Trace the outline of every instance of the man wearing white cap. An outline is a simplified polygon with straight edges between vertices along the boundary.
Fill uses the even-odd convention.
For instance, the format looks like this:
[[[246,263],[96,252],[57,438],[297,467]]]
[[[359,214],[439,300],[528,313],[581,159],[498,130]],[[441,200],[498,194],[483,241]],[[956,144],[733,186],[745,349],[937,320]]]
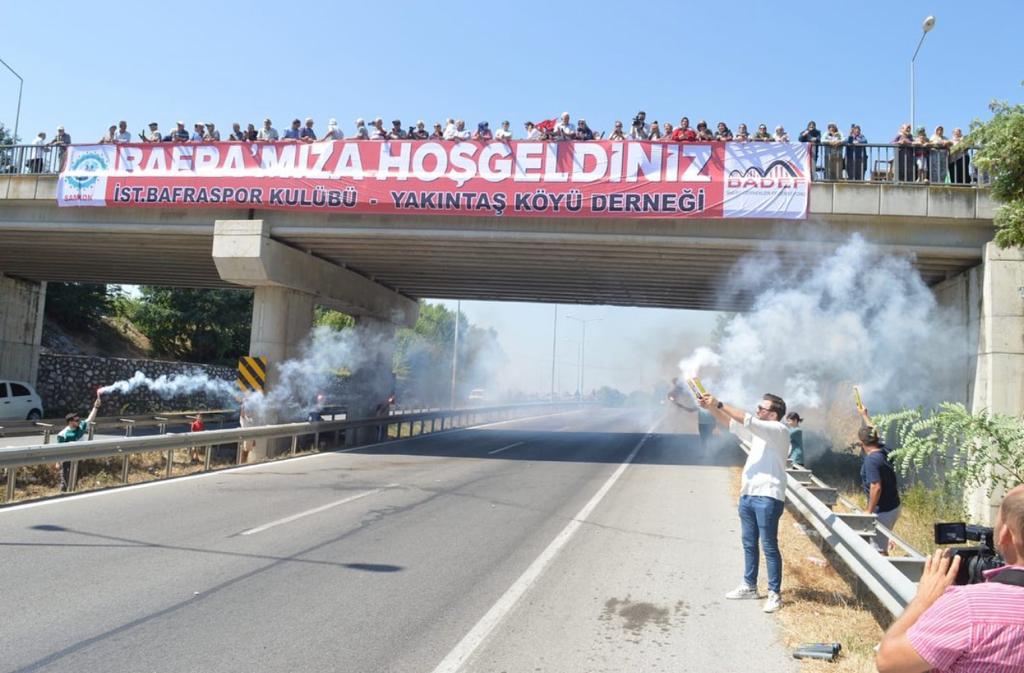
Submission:
[[[183,121],[179,120],[176,124],[176,129],[171,134],[171,139],[173,142],[180,143],[188,142],[190,137]]]
[[[203,138],[204,142],[219,142],[221,139],[220,132],[215,128],[215,124],[212,122],[205,122],[205,132]]]
[[[327,131],[321,140],[340,140],[344,138],[343,134],[339,127],[335,118],[330,118],[328,124]]]
[[[51,145],[67,145],[71,144],[71,139],[70,135],[66,133],[63,126],[58,126],[55,136],[49,143]]]
[[[158,143],[162,142],[162,136],[158,128],[158,122],[151,122],[148,126],[149,130],[148,134],[141,134],[143,142],[152,143]]]
[[[359,118],[355,120],[356,128],[356,132],[353,138],[357,140],[369,140],[369,133],[363,118]]]
[[[569,112],[563,112],[560,118],[560,122],[555,127],[555,135],[558,140],[571,140],[576,138],[576,128],[571,124]]]

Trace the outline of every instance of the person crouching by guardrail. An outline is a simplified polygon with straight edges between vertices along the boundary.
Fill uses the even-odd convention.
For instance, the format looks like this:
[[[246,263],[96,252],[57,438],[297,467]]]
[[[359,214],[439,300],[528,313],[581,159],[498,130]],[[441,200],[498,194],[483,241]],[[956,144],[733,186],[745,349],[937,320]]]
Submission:
[[[876,656],[876,666],[879,673],[952,672],[984,671],[988,673],[1019,673],[1024,671],[1024,485],[1020,485],[1007,492],[999,508],[993,533],[993,545],[1005,561],[1005,565],[983,572],[985,582],[953,587],[963,558],[958,554],[950,558],[947,550],[940,550],[927,560],[914,598],[884,635]]]
[[[63,443],[78,441],[88,432],[90,424],[94,422],[101,403],[100,397],[98,394],[86,419],[82,422],[80,414],[74,413],[66,414],[66,427],[56,435],[56,442]],[[67,492],[70,487],[72,461],[64,461],[56,464],[60,479],[60,492]]]
[[[759,541],[764,553],[768,576],[768,596],[763,608],[764,612],[776,612],[781,606],[782,559],[778,544],[778,524],[785,505],[786,461],[790,448],[790,433],[782,421],[786,414],[786,404],[780,396],[765,394],[752,415],[718,400],[710,395],[702,395],[699,406],[710,411],[717,421],[738,436],[749,437],[751,449],[743,468],[738,510],[740,518],[744,553],[744,576],[741,585],[724,595],[728,599],[758,599],[757,582],[759,555],[758,551]]]

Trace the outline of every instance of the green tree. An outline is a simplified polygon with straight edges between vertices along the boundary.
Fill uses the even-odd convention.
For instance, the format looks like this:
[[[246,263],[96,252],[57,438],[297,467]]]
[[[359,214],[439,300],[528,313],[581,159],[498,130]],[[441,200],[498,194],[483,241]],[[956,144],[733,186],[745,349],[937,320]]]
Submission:
[[[314,311],[314,326],[318,327],[323,326],[329,327],[336,331],[340,331],[351,328],[355,326],[355,320],[353,317],[341,312],[318,305]]]
[[[1014,247],[1024,247],[1024,105],[1011,105],[1007,102],[995,101],[989,105],[995,116],[987,122],[973,121],[968,141],[980,147],[972,160],[979,169],[991,177],[991,196],[1001,204],[994,215],[994,222],[997,228],[995,241],[1001,248]]]
[[[16,139],[10,129],[9,129],[0,121],[0,145],[11,145],[16,144]]]
[[[238,356],[248,353],[252,315],[252,293],[248,290],[204,290],[141,286],[141,297],[132,303],[129,316],[142,333],[148,337],[156,355],[185,361],[203,363],[233,364]]]
[[[904,409],[894,413],[875,417],[875,422],[883,436],[897,436],[897,449],[891,453],[892,460],[905,476],[912,467],[920,469],[932,461],[938,462],[947,486],[954,488],[986,488],[989,494],[1000,488],[1008,489],[1024,482],[1024,424],[1019,417],[1002,414],[990,414],[985,411],[972,414],[960,403],[943,402],[937,409],[925,413],[920,409]]]
[[[85,283],[70,283],[50,282],[46,287],[45,310],[46,316],[64,328],[70,330],[94,329],[98,327],[102,318],[112,312],[113,303],[119,294],[108,286]]]
[[[448,403],[450,391],[452,355],[455,327],[455,313],[441,305],[421,302],[419,316],[414,327],[401,329],[397,331],[394,364],[394,371],[402,389],[402,395],[417,402],[442,405]],[[498,344],[497,333],[492,329],[484,329],[470,324],[464,314],[459,314],[460,339],[458,359],[459,367],[457,397],[464,399],[469,390],[476,388],[487,388],[494,383],[497,370],[503,362],[504,355]]]

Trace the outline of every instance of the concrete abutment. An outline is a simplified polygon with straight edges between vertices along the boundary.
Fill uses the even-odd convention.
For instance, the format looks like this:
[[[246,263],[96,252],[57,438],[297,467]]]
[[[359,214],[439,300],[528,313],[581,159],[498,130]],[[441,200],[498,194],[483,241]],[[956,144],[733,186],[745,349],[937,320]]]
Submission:
[[[983,410],[1020,417],[1024,412],[1024,249],[1000,249],[993,241],[985,244],[982,263],[936,286],[935,293],[941,306],[951,310],[962,331],[964,354],[958,375],[951,377],[960,382],[960,386],[945,391],[945,399],[962,402],[975,412]],[[1002,493],[996,492],[989,496],[984,488],[966,494],[965,502],[968,513],[973,520],[992,524]]]
[[[0,378],[27,382],[34,386],[37,379],[44,315],[46,288],[46,282],[35,282],[7,276],[0,273]]]
[[[224,280],[254,289],[253,321],[249,354],[268,358],[267,389],[272,389],[279,381],[279,364],[298,356],[312,329],[314,309],[317,304],[342,311],[357,318],[357,329],[367,333],[357,335],[357,341],[373,345],[371,360],[360,363],[361,398],[348,406],[348,418],[370,417],[378,405],[392,390],[392,359],[395,329],[413,325],[418,314],[418,302],[355,273],[271,239],[269,225],[261,220],[225,220],[215,222],[213,255],[219,274]],[[258,441],[252,454],[257,460],[274,454],[277,448]],[[281,422],[272,411],[256,420],[261,423]],[[360,440],[373,439],[367,431]]]

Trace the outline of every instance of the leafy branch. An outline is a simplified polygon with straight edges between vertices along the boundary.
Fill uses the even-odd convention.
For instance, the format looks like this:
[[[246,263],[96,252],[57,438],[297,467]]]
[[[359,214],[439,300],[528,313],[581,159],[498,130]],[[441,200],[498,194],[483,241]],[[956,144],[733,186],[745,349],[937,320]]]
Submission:
[[[905,477],[912,467],[920,470],[930,461],[936,461],[943,469],[942,477],[948,485],[963,488],[985,487],[990,496],[996,489],[1009,489],[1024,482],[1024,424],[1019,417],[1002,414],[989,414],[985,410],[972,414],[960,403],[942,402],[936,410],[906,409],[874,418],[881,436],[895,436],[898,448],[890,454],[893,462]]]

